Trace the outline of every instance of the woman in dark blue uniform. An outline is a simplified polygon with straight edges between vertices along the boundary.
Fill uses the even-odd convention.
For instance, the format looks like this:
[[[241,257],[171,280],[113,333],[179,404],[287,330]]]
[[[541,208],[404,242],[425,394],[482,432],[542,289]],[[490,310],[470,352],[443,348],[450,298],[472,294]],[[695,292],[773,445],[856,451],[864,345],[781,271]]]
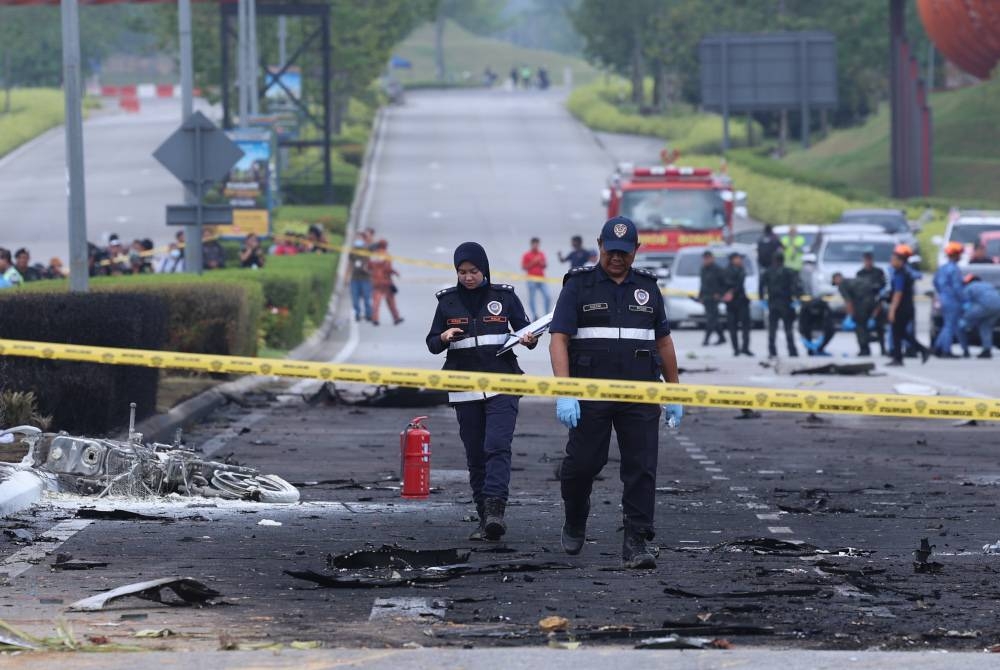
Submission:
[[[497,356],[509,333],[527,326],[530,322],[512,286],[489,283],[489,260],[482,245],[466,241],[455,250],[454,263],[458,277],[457,285],[436,293],[439,303],[426,342],[430,353],[437,354],[448,351],[444,369],[511,374],[522,374],[513,351]],[[481,523],[470,539],[498,540],[506,531],[504,516],[508,495],[511,466],[511,448],[520,397],[503,394],[474,392],[454,392],[449,394],[449,401],[455,408],[466,453],[470,483]],[[537,337],[527,334],[519,340],[531,350],[537,345]]]

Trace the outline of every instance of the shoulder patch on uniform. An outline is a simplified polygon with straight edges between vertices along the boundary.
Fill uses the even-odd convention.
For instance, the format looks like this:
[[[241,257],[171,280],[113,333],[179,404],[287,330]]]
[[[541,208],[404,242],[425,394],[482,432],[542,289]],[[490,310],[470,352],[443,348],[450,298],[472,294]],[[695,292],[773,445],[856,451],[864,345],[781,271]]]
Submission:
[[[636,274],[656,280],[658,278],[656,274],[650,270],[645,268],[641,268],[633,267],[632,269]]]
[[[452,286],[447,288],[440,290],[435,293],[435,296],[439,298],[443,296],[456,291],[458,287],[456,286]]]
[[[495,290],[509,291],[512,292],[516,289],[511,285],[505,284],[491,284],[491,288]]]
[[[566,274],[569,275],[577,274],[594,271],[597,266],[595,265],[585,265],[572,269]]]

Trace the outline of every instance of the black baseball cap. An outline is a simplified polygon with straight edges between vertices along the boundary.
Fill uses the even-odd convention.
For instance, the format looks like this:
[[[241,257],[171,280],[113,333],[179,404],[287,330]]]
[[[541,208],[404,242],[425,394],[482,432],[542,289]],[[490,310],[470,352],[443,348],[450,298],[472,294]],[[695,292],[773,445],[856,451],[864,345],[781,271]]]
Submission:
[[[600,238],[605,251],[618,251],[628,253],[634,253],[638,244],[638,233],[635,225],[629,217],[617,216],[604,223]]]

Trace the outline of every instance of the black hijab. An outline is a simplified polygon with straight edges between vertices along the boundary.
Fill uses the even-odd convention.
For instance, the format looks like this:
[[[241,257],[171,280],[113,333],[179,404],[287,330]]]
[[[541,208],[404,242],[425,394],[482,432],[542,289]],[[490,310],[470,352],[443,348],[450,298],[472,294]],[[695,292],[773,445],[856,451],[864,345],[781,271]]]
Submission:
[[[454,254],[454,265],[457,270],[461,263],[468,261],[481,271],[484,276],[484,283],[477,288],[469,290],[458,281],[458,295],[462,303],[471,314],[475,315],[480,312],[488,296],[490,267],[487,255],[481,244],[473,242],[464,242],[457,247]]]

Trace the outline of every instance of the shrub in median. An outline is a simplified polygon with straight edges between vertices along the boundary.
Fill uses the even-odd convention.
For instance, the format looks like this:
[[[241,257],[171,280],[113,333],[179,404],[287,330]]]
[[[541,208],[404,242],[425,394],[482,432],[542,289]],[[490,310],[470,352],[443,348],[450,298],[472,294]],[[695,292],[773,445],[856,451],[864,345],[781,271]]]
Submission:
[[[168,311],[163,297],[149,294],[117,292],[97,292],[85,294],[46,292],[20,292],[8,290],[0,294],[0,338],[126,348],[162,349],[166,339]],[[156,406],[158,370],[149,368],[45,360],[17,357],[2,357],[0,361],[0,390],[34,392],[38,399],[40,413],[53,415],[53,428],[72,432],[102,434],[127,421],[129,402],[137,402],[137,413],[143,417],[153,413]]]

